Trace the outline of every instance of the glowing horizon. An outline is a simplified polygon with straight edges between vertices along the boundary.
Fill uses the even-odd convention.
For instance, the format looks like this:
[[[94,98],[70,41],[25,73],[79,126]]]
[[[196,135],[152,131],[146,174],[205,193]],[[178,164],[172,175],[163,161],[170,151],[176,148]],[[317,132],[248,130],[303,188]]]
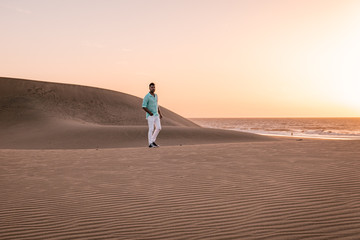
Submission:
[[[64,1],[26,0],[14,1],[5,0],[0,3],[0,27],[2,35],[0,66],[0,76],[85,85],[115,90],[140,97],[146,96],[149,82],[155,82],[161,105],[183,116],[192,118],[201,117],[360,117],[360,98],[357,93],[360,88],[360,70],[357,65],[360,61],[360,2],[354,0],[338,1],[317,0],[313,1],[256,0],[232,1],[163,1],[159,0],[145,1],[116,1],[84,0]]]

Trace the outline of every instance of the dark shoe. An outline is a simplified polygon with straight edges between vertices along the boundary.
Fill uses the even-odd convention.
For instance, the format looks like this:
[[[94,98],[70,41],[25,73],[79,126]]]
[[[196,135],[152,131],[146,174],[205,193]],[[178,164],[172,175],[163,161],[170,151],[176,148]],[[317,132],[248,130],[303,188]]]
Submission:
[[[156,148],[156,147],[152,142],[149,146],[149,148]]]
[[[155,143],[155,142],[151,143],[156,147],[158,147],[160,146]]]

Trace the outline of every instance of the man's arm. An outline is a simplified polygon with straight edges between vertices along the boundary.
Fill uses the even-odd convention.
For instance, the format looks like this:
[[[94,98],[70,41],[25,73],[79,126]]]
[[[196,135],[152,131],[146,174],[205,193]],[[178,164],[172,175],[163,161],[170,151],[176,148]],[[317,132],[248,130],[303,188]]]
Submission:
[[[162,113],[161,115],[159,104],[158,107],[158,111],[160,119],[162,119]],[[157,97],[157,105],[158,103],[158,95]]]
[[[150,116],[153,116],[153,114],[147,107],[143,107],[144,111],[150,114]]]
[[[147,107],[148,102],[148,98],[147,95],[146,95],[143,100],[142,107],[146,113],[147,112],[151,117],[153,114]]]
[[[158,111],[160,118],[161,119],[162,119],[162,115],[160,111],[160,107],[158,107]]]

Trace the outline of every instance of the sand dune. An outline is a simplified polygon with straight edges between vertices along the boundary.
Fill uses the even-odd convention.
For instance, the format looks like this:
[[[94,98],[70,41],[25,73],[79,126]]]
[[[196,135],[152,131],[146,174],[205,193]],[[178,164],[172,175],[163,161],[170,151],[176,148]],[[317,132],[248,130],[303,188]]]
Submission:
[[[141,108],[142,99],[127,94],[103,89],[74,85],[5,78],[0,78],[0,129],[2,133],[0,139],[0,148],[21,149],[62,149],[134,147],[147,146],[147,122],[145,118],[145,114]],[[169,145],[178,145],[246,141],[266,141],[271,139],[266,137],[250,134],[219,130],[201,128],[192,122],[167,109],[161,107],[164,117],[162,121],[163,129],[159,137],[159,144],[164,146]]]
[[[141,99],[125,94],[107,90],[80,86],[4,78],[0,78],[0,180],[1,184],[0,205],[0,239],[202,239],[360,239],[360,141],[310,140],[296,141],[290,138],[276,139],[257,135],[231,131],[202,128],[188,120],[164,108],[163,129],[159,137],[160,148],[152,149],[146,148],[147,125],[141,107]]]
[[[360,141],[333,141],[307,140],[300,142],[292,140],[251,143],[247,142],[209,145],[171,146],[157,149],[135,148],[88,150],[0,150],[2,193],[0,197],[0,239],[7,239],[360,239],[360,158]]]
[[[143,110],[141,109],[142,99],[131,95],[119,92],[91,87],[76,85],[45,82],[10,78],[0,78],[0,96],[1,116],[0,124],[6,121],[13,124],[38,121],[41,125],[44,120],[52,121],[54,118],[58,120],[69,120],[106,125],[146,125],[145,116]],[[161,108],[166,117],[162,122],[164,126],[185,126],[196,127],[196,124],[165,108]]]

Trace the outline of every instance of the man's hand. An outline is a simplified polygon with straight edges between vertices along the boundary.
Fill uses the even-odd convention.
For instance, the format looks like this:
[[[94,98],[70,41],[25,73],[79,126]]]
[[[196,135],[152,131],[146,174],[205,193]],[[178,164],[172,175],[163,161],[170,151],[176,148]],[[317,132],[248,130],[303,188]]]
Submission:
[[[146,112],[151,116],[153,116],[153,114],[148,108],[144,107],[143,108],[145,112]]]

